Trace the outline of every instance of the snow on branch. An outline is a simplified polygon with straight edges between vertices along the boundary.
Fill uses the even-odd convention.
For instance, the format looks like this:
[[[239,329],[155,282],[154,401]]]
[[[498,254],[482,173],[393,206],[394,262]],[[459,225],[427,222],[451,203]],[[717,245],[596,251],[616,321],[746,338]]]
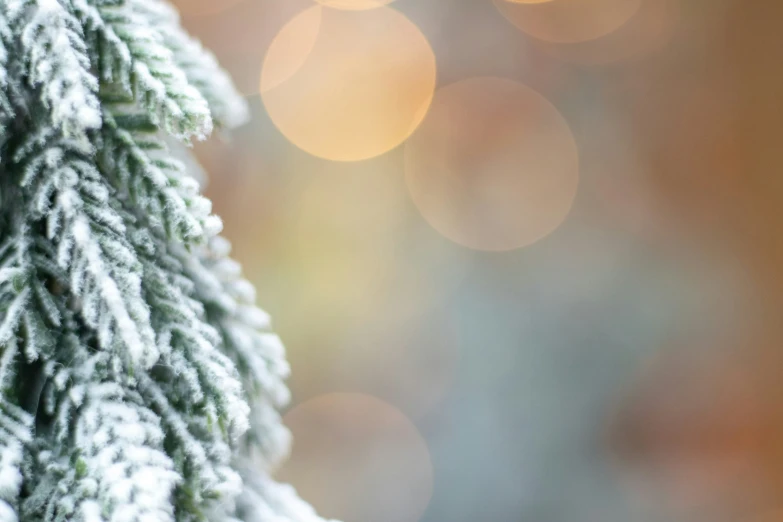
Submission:
[[[6,390],[14,389],[13,382],[14,376],[12,367],[17,356],[18,348],[15,340],[2,344],[0,355],[0,384],[4,390],[0,392],[0,521],[5,522],[17,521],[17,498],[23,479],[21,469],[24,445],[32,442],[32,431],[33,417],[6,398]]]
[[[217,331],[205,321],[203,304],[192,297],[192,282],[184,275],[181,264],[167,252],[166,245],[140,228],[132,233],[143,265],[144,275],[143,285],[145,298],[150,307],[152,321],[158,336],[158,343],[162,356],[158,368],[166,374],[179,379],[164,379],[162,384],[169,392],[169,396],[177,397],[180,403],[204,410],[206,416],[225,429],[227,437],[235,440],[248,429],[248,408],[238,373],[231,361],[219,349],[221,340]]]
[[[85,143],[67,139],[55,140],[45,131],[31,137],[16,152],[14,160],[22,172],[21,186],[28,191],[32,217],[45,223],[47,239],[56,247],[56,263],[67,273],[70,292],[80,300],[80,312],[87,325],[97,330],[101,346],[110,347],[115,339],[126,349],[131,363],[149,367],[157,360],[158,355],[149,318],[149,310],[141,294],[140,264],[126,237],[124,223],[110,203],[110,190],[90,159],[91,150]]]
[[[271,331],[269,316],[255,306],[255,290],[229,255],[229,243],[218,236],[222,224],[181,161],[165,145],[177,138],[181,147],[209,135],[213,126],[232,127],[247,117],[246,103],[211,55],[181,29],[177,15],[163,0],[0,0],[0,522],[238,522],[242,521],[322,522],[290,487],[274,484],[268,474],[288,450],[290,437],[277,411],[290,400],[285,381],[289,372],[282,343]]]
[[[173,52],[174,61],[185,73],[191,85],[197,88],[209,105],[213,119],[217,126],[231,128],[244,124],[248,116],[247,104],[226,73],[218,64],[212,53],[207,50],[196,40],[183,31],[180,25],[178,13],[167,3],[159,0],[149,0],[144,2],[139,2],[139,8],[144,10],[148,17],[157,21],[164,28],[161,32],[165,43]]]
[[[89,36],[95,64],[107,93],[101,95],[108,100],[113,89],[125,94],[118,99],[129,102],[134,101],[142,106],[156,125],[161,124],[166,131],[179,138],[186,140],[192,137],[203,140],[211,133],[213,125],[207,102],[195,87],[189,83],[186,74],[176,65],[172,51],[166,44],[162,34],[160,21],[153,18],[145,7],[147,0],[125,0],[121,2],[98,1],[96,5],[92,5],[86,0],[70,0]]]
[[[208,321],[218,329],[222,339],[222,349],[234,363],[239,371],[251,410],[250,421],[251,428],[244,439],[248,450],[260,453],[264,462],[258,464],[270,470],[289,453],[290,434],[282,424],[277,409],[286,406],[290,399],[290,393],[285,383],[291,369],[285,358],[285,350],[278,336],[270,332],[271,324],[269,316],[255,305],[255,291],[252,285],[241,276],[240,266],[229,257],[230,243],[222,237],[215,237],[194,256],[179,248],[178,255],[188,276],[195,284],[195,294],[198,300],[204,303]]]
[[[101,150],[106,152],[100,155],[101,168],[116,190],[127,197],[145,216],[151,226],[164,232],[171,241],[187,243],[203,243],[222,229],[222,221],[211,213],[212,207],[211,202],[199,194],[199,184],[185,173],[184,166],[168,154],[165,143],[156,136],[155,129],[144,114],[130,113],[113,114],[107,111],[102,136],[103,141]]]
[[[290,367],[285,358],[285,350],[279,338],[270,332],[271,322],[268,314],[257,307],[255,289],[241,274],[241,266],[229,257],[231,247],[227,240],[219,236],[212,239],[208,245],[198,251],[199,256],[192,256],[180,250],[180,257],[187,274],[196,284],[195,290],[199,300],[205,303],[210,322],[217,327],[223,337],[223,349],[235,362],[246,383],[249,391],[262,394],[278,407],[284,407],[291,397],[284,382],[290,372]]]
[[[0,146],[4,143],[6,134],[5,129],[8,122],[12,119],[14,110],[11,104],[11,93],[14,81],[11,78],[8,73],[9,51],[12,45],[13,35],[5,17],[0,17]],[[7,9],[3,1],[0,0],[0,9]]]
[[[27,81],[30,86],[41,90],[41,99],[49,111],[53,126],[61,129],[67,135],[81,135],[89,130],[98,128],[102,124],[97,96],[98,80],[90,73],[90,65],[79,22],[56,0],[7,0],[7,6],[9,19],[13,27],[21,27],[20,34],[21,53],[26,70]]]
[[[33,361],[51,354],[55,343],[49,331],[51,327],[59,326],[60,316],[37,275],[42,274],[55,279],[62,278],[62,273],[47,260],[43,252],[49,247],[34,239],[28,226],[18,215],[11,219],[11,226],[16,229],[16,233],[8,238],[0,247],[0,315],[0,347],[20,343],[27,361]]]
[[[152,409],[160,416],[162,424],[177,447],[176,460],[180,472],[185,480],[178,491],[180,498],[184,497],[182,504],[191,508],[190,516],[204,517],[203,509],[211,509],[224,512],[214,515],[213,520],[224,520],[228,515],[227,511],[233,511],[233,500],[242,491],[242,478],[231,466],[231,451],[228,445],[215,434],[215,430],[203,415],[189,415],[178,410],[169,400],[165,389],[161,383],[144,374],[139,377],[139,389],[147,401],[152,404]],[[218,498],[220,502],[217,506],[212,502]]]
[[[312,507],[298,497],[294,488],[289,485],[278,483],[268,477],[260,477],[254,473],[250,466],[245,466],[242,474],[245,479],[245,486],[242,493],[237,500],[237,510],[240,517],[246,522],[265,522],[269,521],[282,522],[327,522],[318,516]]]
[[[38,464],[45,472],[23,507],[26,516],[47,522],[76,519],[86,522],[142,522],[148,520],[172,522],[176,519],[172,501],[175,488],[182,480],[163,448],[164,435],[158,416],[145,406],[132,381],[123,376],[115,355],[89,350],[90,340],[66,331],[60,340],[61,348],[58,359],[71,365],[60,364],[50,380],[62,397],[53,408],[56,419],[48,449],[39,453]]]

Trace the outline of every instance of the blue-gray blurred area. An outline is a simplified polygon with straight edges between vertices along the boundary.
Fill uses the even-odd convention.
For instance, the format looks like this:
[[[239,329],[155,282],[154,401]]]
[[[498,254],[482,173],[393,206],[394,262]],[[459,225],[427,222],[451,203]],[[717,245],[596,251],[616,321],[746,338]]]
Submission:
[[[269,43],[292,16],[314,4],[304,0],[241,0],[204,14],[180,0],[184,23],[223,63],[249,98],[252,120],[229,137],[195,147],[209,178],[207,192],[225,223],[225,232],[287,347],[292,373],[293,408],[321,395],[337,392],[371,394],[402,412],[424,437],[432,460],[431,493],[423,513],[394,507],[406,503],[405,486],[386,491],[386,484],[428,481],[426,464],[404,461],[404,443],[391,473],[382,456],[365,457],[364,447],[383,452],[383,446],[346,435],[345,462],[323,470],[312,455],[335,448],[321,446],[319,429],[294,429],[293,467],[280,470],[323,515],[351,522],[649,522],[777,521],[783,516],[783,351],[780,321],[783,255],[783,4],[777,0],[642,0],[638,16],[626,22],[640,26],[658,1],[668,5],[653,46],[639,43],[636,25],[583,44],[556,45],[535,40],[503,17],[492,0],[399,0],[388,5],[414,21],[431,45],[438,63],[438,87],[474,76],[497,76],[521,82],[547,97],[568,122],[579,151],[579,189],[572,209],[559,229],[531,245],[507,252],[483,252],[455,244],[430,226],[410,199],[404,182],[404,146],[366,161],[343,163],[316,158],[297,148],[276,128],[256,90]],[[638,44],[640,51],[629,56],[619,51]],[[610,9],[614,2],[601,0],[595,8]]]

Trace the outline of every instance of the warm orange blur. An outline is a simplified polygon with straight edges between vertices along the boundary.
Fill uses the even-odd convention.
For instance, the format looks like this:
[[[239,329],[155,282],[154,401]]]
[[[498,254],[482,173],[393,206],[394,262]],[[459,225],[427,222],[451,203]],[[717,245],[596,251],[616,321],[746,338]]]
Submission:
[[[338,9],[355,10],[360,10],[369,9],[382,6],[388,4],[394,0],[315,0],[325,6]]]
[[[261,74],[261,96],[272,121],[291,142],[310,153],[326,159],[342,161],[358,161],[381,155],[402,143],[418,125],[428,108],[435,88],[436,67],[435,58],[426,39],[414,24],[397,11],[386,7],[366,10],[336,10],[315,6],[298,15],[284,27],[269,47]]]
[[[213,5],[181,2],[185,24],[216,52],[248,97],[254,120],[227,140],[198,145],[197,153],[210,174],[209,193],[249,277],[258,285],[260,304],[271,312],[292,364],[294,460],[280,472],[328,515],[354,522],[466,522],[504,520],[635,522],[774,522],[783,508],[783,320],[783,88],[783,3],[772,0],[395,0],[238,0]],[[337,406],[364,397],[364,414]]]
[[[556,0],[548,2],[516,2],[512,0],[494,0],[499,11],[511,22],[534,38],[550,42],[565,43],[582,42],[599,38],[616,30],[632,17],[639,10],[642,0]]]
[[[428,222],[445,236],[464,246],[481,250],[510,250],[532,244],[555,230],[565,219],[572,206],[578,186],[578,151],[567,123],[553,106],[539,94],[519,83],[496,77],[477,77],[442,87],[420,129],[405,145],[405,175],[412,199]]]
[[[427,445],[416,428],[404,415],[391,405],[368,395],[352,393],[333,393],[320,396],[295,407],[284,417],[284,421],[290,428],[295,441],[294,455],[280,472],[280,479],[295,482],[301,492],[319,507],[321,514],[326,517],[340,517],[346,520],[360,520],[415,522],[420,519],[432,495],[432,466]],[[376,471],[370,476],[364,474],[367,467]],[[362,502],[360,497],[371,498],[373,502]]]

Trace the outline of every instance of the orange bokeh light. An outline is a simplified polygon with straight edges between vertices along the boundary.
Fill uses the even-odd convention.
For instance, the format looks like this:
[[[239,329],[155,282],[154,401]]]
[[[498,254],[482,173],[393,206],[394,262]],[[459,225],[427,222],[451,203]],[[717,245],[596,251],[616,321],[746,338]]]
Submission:
[[[615,62],[628,61],[645,57],[665,47],[671,38],[677,26],[680,15],[679,0],[644,0],[638,12],[621,27],[605,37],[590,41],[568,44],[551,44],[542,42],[541,46],[544,50],[562,61],[584,65],[601,65]]]
[[[561,0],[539,3],[522,3],[505,0],[494,0],[496,7],[514,25],[532,37],[548,42],[569,43],[592,40],[606,35],[616,30],[631,18],[640,8],[641,0]]]
[[[260,87],[261,93],[268,92],[290,79],[302,67],[315,46],[320,31],[323,9],[316,7],[302,12],[293,20],[282,28],[270,45],[263,66]]]
[[[261,96],[272,121],[291,142],[313,155],[335,161],[356,161],[378,156],[399,145],[413,132],[424,116],[432,98],[436,77],[435,55],[419,29],[402,14],[388,7],[359,11],[339,11],[316,6],[297,15],[275,38],[264,61],[261,80]]]
[[[532,244],[555,230],[565,219],[574,201],[578,183],[578,151],[568,125],[556,108],[537,92],[511,80],[492,77],[481,77],[466,80],[444,87],[437,92],[430,111],[418,132],[407,142],[405,153],[406,180],[413,200],[426,220],[440,233],[459,244],[479,250],[504,251]]]
[[[424,512],[431,498],[433,485],[433,468],[426,443],[413,423],[394,407],[369,395],[350,393],[333,393],[314,398],[294,408],[283,419],[294,436],[294,450],[291,458],[280,471],[279,478],[294,485],[302,496],[308,499],[322,516],[340,518],[345,522],[362,522],[380,520],[392,520],[396,522],[417,522]]]

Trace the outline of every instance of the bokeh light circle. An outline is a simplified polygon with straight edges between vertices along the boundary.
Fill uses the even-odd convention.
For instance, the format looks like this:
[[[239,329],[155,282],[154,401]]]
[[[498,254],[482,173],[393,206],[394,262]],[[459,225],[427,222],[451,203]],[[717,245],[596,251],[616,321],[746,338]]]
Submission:
[[[322,516],[337,518],[346,522],[417,522],[424,512],[431,498],[433,485],[433,471],[430,455],[426,443],[412,422],[394,407],[372,396],[354,393],[333,393],[314,398],[296,407],[284,416],[284,421],[293,434],[294,446],[292,457],[279,472],[278,478],[295,486],[303,498],[307,498]]]
[[[358,11],[341,11],[315,6],[297,15],[280,32],[271,45],[265,59],[261,77],[261,96],[271,119],[281,132],[295,145],[315,156],[336,161],[356,161],[378,156],[398,146],[414,131],[424,116],[434,93],[436,77],[435,56],[428,42],[417,26],[399,12],[388,7]]]
[[[393,0],[315,0],[319,3],[327,7],[346,10],[365,10],[383,6],[395,1]]]
[[[313,50],[320,32],[323,9],[317,6],[303,11],[283,27],[279,31],[269,46],[262,70],[260,88],[262,94],[271,91],[288,80],[299,71]]]
[[[558,44],[541,42],[540,47],[546,52],[563,61],[583,65],[593,66],[640,59],[656,53],[668,44],[674,34],[680,18],[680,0],[643,0],[640,9],[619,29],[601,38],[585,42]]]
[[[448,85],[437,92],[429,112],[419,129],[406,144],[405,155],[406,180],[411,197],[423,216],[436,230],[456,243],[479,250],[504,251],[529,245],[548,235],[564,221],[574,201],[578,184],[578,151],[568,124],[552,104],[532,89],[511,80],[493,77],[477,77]]]
[[[514,25],[531,36],[544,41],[558,43],[569,43],[587,41],[602,37],[616,30],[626,22],[639,10],[642,0],[560,0],[538,3],[523,3],[506,0],[494,0],[496,7]]]

